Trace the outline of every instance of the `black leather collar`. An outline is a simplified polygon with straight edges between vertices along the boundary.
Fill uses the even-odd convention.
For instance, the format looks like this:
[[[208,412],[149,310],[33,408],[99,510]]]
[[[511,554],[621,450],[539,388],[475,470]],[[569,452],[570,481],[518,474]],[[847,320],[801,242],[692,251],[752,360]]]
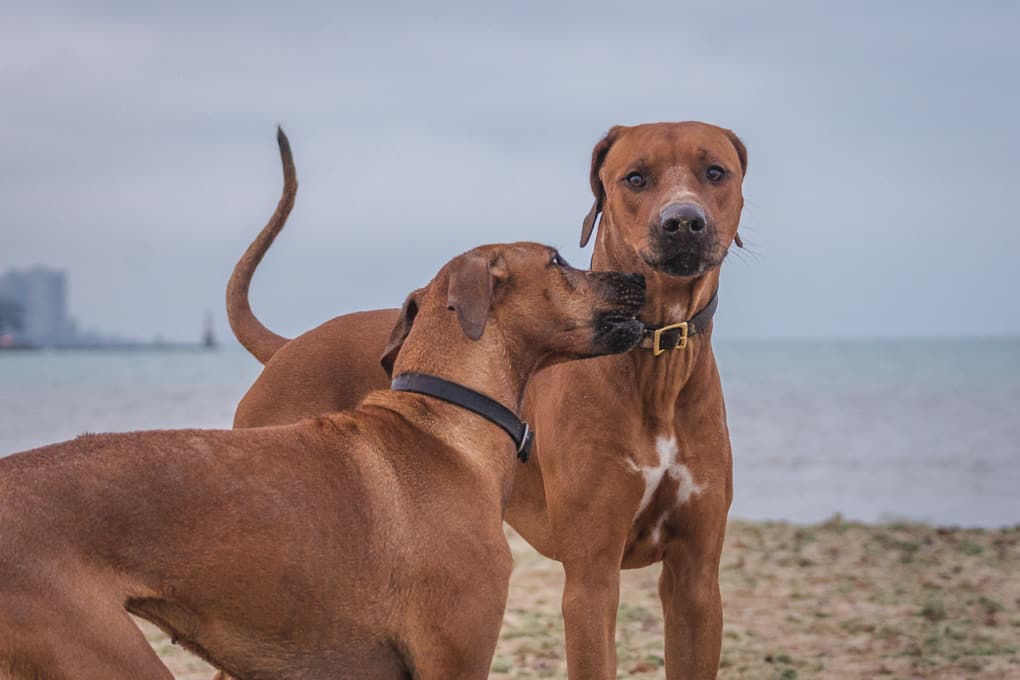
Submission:
[[[517,446],[517,457],[524,463],[529,459],[533,433],[527,423],[521,420],[509,409],[487,396],[463,386],[432,375],[413,373],[405,373],[393,378],[390,389],[428,395],[462,407],[483,417],[505,430]]]
[[[685,349],[687,345],[688,339],[707,329],[718,306],[718,290],[716,290],[709,302],[698,312],[688,320],[679,323],[656,325],[646,325],[643,332],[643,337],[640,347],[654,350],[652,355],[657,356],[668,350]]]

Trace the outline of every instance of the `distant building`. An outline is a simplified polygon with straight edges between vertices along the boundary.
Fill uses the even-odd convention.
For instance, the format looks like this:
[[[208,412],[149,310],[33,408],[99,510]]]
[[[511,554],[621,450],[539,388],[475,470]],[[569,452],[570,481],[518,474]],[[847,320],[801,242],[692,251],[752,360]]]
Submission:
[[[22,327],[22,311],[21,306],[9,298],[0,297],[0,349],[15,347],[16,343],[14,332]]]
[[[202,338],[202,346],[207,349],[213,349],[217,347],[217,343],[214,335],[212,315],[211,311],[206,310],[205,319],[205,323]]]
[[[67,275],[65,271],[35,267],[25,270],[10,270],[0,277],[0,298],[11,302],[20,309],[20,328],[14,328],[13,335],[18,342],[40,346],[55,346],[74,343],[76,339],[75,322],[67,315]]]

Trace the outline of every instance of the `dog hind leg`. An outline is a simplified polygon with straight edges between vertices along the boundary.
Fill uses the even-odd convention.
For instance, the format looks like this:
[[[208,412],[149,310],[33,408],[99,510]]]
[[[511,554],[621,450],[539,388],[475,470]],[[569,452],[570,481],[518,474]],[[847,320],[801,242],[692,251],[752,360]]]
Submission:
[[[80,680],[84,678],[110,680],[173,680],[172,674],[159,659],[138,628],[124,610],[115,608],[102,611],[58,608],[50,601],[19,618],[22,624],[15,630],[0,626],[0,680]]]

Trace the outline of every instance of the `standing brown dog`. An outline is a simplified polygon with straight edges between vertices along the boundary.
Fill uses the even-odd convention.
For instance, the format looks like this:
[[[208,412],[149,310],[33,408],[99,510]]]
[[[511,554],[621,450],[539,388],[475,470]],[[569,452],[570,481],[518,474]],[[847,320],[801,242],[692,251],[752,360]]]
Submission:
[[[640,275],[574,271],[549,247],[526,243],[478,248],[451,261],[428,286],[408,297],[392,333],[384,361],[404,380],[451,388],[450,382],[476,391],[463,406],[439,392],[374,391],[354,412],[335,413],[285,426],[226,431],[178,430],[90,436],[0,459],[0,677],[47,680],[172,678],[128,616],[128,611],[151,621],[214,665],[242,678],[413,678],[442,680],[487,677],[502,620],[511,565],[501,519],[509,497],[519,448],[495,420],[467,409],[481,401],[502,415],[518,412],[528,380],[538,367],[632,348],[642,335],[636,317],[645,296]]]
[[[593,268],[643,272],[648,284],[648,303],[641,317],[649,328],[644,348],[621,355],[555,367],[537,375],[527,393],[524,413],[538,424],[535,462],[519,469],[505,519],[540,552],[563,563],[567,575],[563,600],[569,674],[573,680],[616,678],[615,625],[619,594],[619,570],[664,562],[659,588],[664,613],[666,672],[669,679],[715,677],[720,656],[722,625],[718,570],[732,488],[731,455],[721,384],[711,345],[711,318],[721,265],[732,242],[741,243],[737,231],[743,205],[742,182],[747,166],[746,148],[732,132],[701,122],[616,126],[593,149],[590,181],[596,200],[584,223],[580,244],[586,245],[602,212],[592,263]],[[289,149],[281,137],[285,192],[277,212],[238,263],[227,290],[228,313],[236,336],[267,367],[242,400],[235,415],[235,428],[280,423],[356,404],[367,391],[385,385],[388,379],[375,363],[397,310],[381,310],[340,316],[290,341],[266,329],[251,313],[246,294],[255,268],[285,222],[297,188]],[[584,466],[571,464],[584,455]]]

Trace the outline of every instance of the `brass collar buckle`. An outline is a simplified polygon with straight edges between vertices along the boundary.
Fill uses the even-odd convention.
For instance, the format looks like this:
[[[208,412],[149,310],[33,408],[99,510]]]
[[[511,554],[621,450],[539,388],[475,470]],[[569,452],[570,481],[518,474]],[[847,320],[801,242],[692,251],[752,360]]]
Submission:
[[[663,353],[668,349],[686,349],[688,342],[688,334],[689,330],[688,321],[678,323],[665,326],[654,331],[652,347],[653,351],[653,356],[658,356]],[[675,346],[671,348],[665,348],[661,347],[661,336],[665,331],[680,329],[680,335]]]

